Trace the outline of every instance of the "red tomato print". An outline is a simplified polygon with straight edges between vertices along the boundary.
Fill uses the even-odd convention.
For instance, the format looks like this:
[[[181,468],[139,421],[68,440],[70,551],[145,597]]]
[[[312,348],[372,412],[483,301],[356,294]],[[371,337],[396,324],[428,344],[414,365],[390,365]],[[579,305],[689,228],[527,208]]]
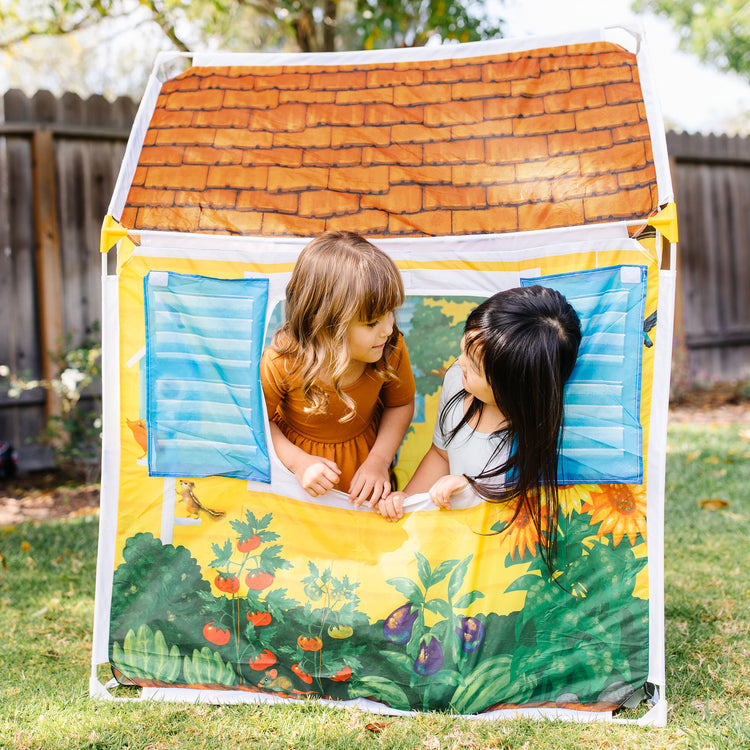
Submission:
[[[227,573],[219,573],[215,580],[216,587],[221,591],[229,593],[235,593],[239,590],[240,582],[236,575]]]
[[[301,680],[307,684],[312,684],[312,676],[308,673],[302,671],[298,664],[292,664],[291,669]]]
[[[249,659],[249,666],[256,671],[262,671],[267,669],[276,663],[277,659],[275,655],[267,649],[265,649],[254,659]]]
[[[263,611],[249,612],[248,610],[247,618],[254,626],[258,627],[267,625],[271,622],[272,618],[271,614],[267,611]]]
[[[258,569],[248,574],[246,578],[247,587],[253,590],[261,590],[267,588],[273,583],[274,575],[271,573]]]
[[[241,540],[237,544],[237,550],[243,553],[247,553],[257,548],[260,544],[260,538],[256,535],[253,534],[246,538]]]
[[[203,636],[210,642],[216,645],[225,645],[229,642],[231,635],[230,630],[221,628],[214,622],[208,622],[203,629]]]
[[[344,681],[348,680],[351,676],[352,672],[349,666],[346,665],[341,669],[333,676],[330,678],[334,681]]]
[[[303,635],[299,635],[297,642],[300,648],[307,651],[319,651],[322,647],[322,638],[315,636],[308,637]]]

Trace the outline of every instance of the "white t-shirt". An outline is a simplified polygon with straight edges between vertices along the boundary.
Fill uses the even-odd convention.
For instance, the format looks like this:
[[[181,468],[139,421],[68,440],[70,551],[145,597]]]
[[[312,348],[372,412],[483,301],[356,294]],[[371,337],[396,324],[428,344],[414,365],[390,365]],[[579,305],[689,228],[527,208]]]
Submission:
[[[455,394],[462,390],[462,371],[455,362],[446,373],[439,400],[438,414],[432,440],[436,446],[446,451],[448,455],[450,474],[465,474],[474,478],[483,472],[492,459],[492,465],[499,465],[507,459],[509,452],[507,444],[493,460],[493,455],[502,439],[502,434],[497,436],[490,433],[477,432],[467,425],[463,425],[460,430],[449,443],[447,437],[464,416],[464,400],[460,399],[453,403],[444,420],[444,429],[441,429],[441,417],[448,403]],[[493,484],[499,481],[499,477],[492,480]]]

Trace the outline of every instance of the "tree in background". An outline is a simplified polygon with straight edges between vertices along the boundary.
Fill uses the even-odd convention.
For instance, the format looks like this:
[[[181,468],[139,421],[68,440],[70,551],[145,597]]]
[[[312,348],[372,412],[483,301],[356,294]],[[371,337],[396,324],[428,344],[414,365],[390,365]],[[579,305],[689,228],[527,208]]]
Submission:
[[[632,7],[637,13],[649,10],[670,19],[681,40],[680,45],[682,49],[697,55],[703,61],[725,71],[733,71],[750,81],[750,4],[745,0],[672,0],[635,0]]]
[[[483,0],[0,0],[0,52],[4,57],[6,86],[29,88],[30,75],[34,88],[48,88],[58,94],[68,90],[82,94],[129,95],[139,97],[157,52],[171,50],[186,52],[202,50],[248,51],[295,51],[310,52],[421,46],[431,40],[464,42],[502,36],[501,20],[491,18]]]
[[[356,13],[353,19],[358,43],[355,48],[415,47],[424,45],[433,37],[443,40],[466,42],[502,36],[502,22],[498,19],[490,19],[484,11],[485,2],[459,2],[452,0],[356,0]]]

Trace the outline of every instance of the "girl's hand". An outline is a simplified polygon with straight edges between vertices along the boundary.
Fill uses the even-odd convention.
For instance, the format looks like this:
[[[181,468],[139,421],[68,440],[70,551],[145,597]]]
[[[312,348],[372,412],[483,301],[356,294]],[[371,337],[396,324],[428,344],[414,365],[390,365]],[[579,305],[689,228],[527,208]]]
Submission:
[[[299,466],[295,468],[294,474],[303,489],[309,494],[314,497],[322,495],[327,491],[333,488],[338,482],[341,471],[334,461],[321,457],[307,455],[306,459],[300,462]]]
[[[275,422],[271,421],[269,425],[273,446],[277,456],[287,469],[292,472],[302,488],[313,497],[321,495],[335,486],[338,482],[341,471],[334,461],[322,457],[310,455],[292,443],[283,433]]]
[[[390,463],[385,463],[371,453],[353,476],[349,490],[349,499],[357,508],[366,502],[370,508],[374,508],[380,500],[387,496],[391,491],[389,471]]]
[[[403,501],[409,496],[404,492],[399,491],[390,493],[386,498],[381,499],[377,506],[378,511],[387,521],[399,521],[403,516]]]
[[[467,486],[468,482],[464,476],[460,475],[445,475],[436,481],[430,489],[429,494],[434,504],[441,509],[451,509],[450,498],[451,495]]]

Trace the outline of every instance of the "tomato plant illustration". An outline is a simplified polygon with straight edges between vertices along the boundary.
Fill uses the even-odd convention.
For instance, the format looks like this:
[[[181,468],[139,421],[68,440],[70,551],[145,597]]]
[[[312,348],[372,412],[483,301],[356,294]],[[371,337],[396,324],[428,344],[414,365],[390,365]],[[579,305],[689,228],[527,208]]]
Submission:
[[[247,511],[244,518],[231,520],[230,524],[237,535],[235,540],[227,539],[223,545],[213,544],[214,560],[209,564],[218,571],[216,584],[218,589],[220,581],[224,586],[226,579],[239,583],[244,574],[244,580],[248,588],[259,591],[272,586],[277,569],[290,568],[290,563],[280,557],[281,545],[270,544],[278,539],[278,534],[268,528],[271,521],[271,513],[259,519],[250,511]],[[223,588],[219,589],[234,594],[240,589],[238,585],[230,590]],[[241,556],[238,560],[236,556],[238,552]]]
[[[279,648],[293,664],[291,670],[306,684],[316,684],[321,693],[325,693],[330,686],[325,680],[333,682],[345,682],[361,664],[360,654],[367,646],[356,642],[355,635],[358,627],[366,628],[369,623],[367,616],[358,611],[359,598],[357,592],[359,584],[345,575],[341,577],[334,575],[331,568],[319,569],[313,562],[308,561],[308,575],[302,579],[307,602],[303,610],[299,612],[296,622],[303,632],[298,632],[295,645],[287,644]]]
[[[260,537],[256,534],[250,534],[247,538],[241,539],[237,543],[237,550],[243,553],[247,553],[259,547],[261,543]]]
[[[353,635],[354,631],[352,627],[347,625],[334,624],[334,625],[329,626],[327,632],[330,637],[336,639],[345,639],[350,637]]]
[[[299,665],[295,663],[296,664],[292,664],[291,669],[301,680],[307,684],[311,684],[313,680],[313,676],[308,673],[303,671]]]
[[[348,680],[352,675],[352,669],[347,665],[342,668],[335,673],[330,679],[334,681],[341,682]]]
[[[230,525],[236,533],[235,538],[227,538],[222,544],[212,543],[214,557],[210,564],[217,572],[214,584],[223,595],[218,597],[203,594],[204,608],[210,616],[235,638],[217,644],[233,651],[223,653],[223,657],[232,660],[240,677],[242,668],[248,666],[253,670],[265,669],[278,660],[273,648],[278,623],[283,621],[285,612],[298,605],[295,601],[287,597],[285,589],[273,588],[277,571],[292,566],[281,556],[282,546],[275,543],[279,535],[269,528],[272,518],[270,513],[258,519],[250,510],[243,517],[231,520]],[[247,588],[243,592],[242,585],[243,580]]]

